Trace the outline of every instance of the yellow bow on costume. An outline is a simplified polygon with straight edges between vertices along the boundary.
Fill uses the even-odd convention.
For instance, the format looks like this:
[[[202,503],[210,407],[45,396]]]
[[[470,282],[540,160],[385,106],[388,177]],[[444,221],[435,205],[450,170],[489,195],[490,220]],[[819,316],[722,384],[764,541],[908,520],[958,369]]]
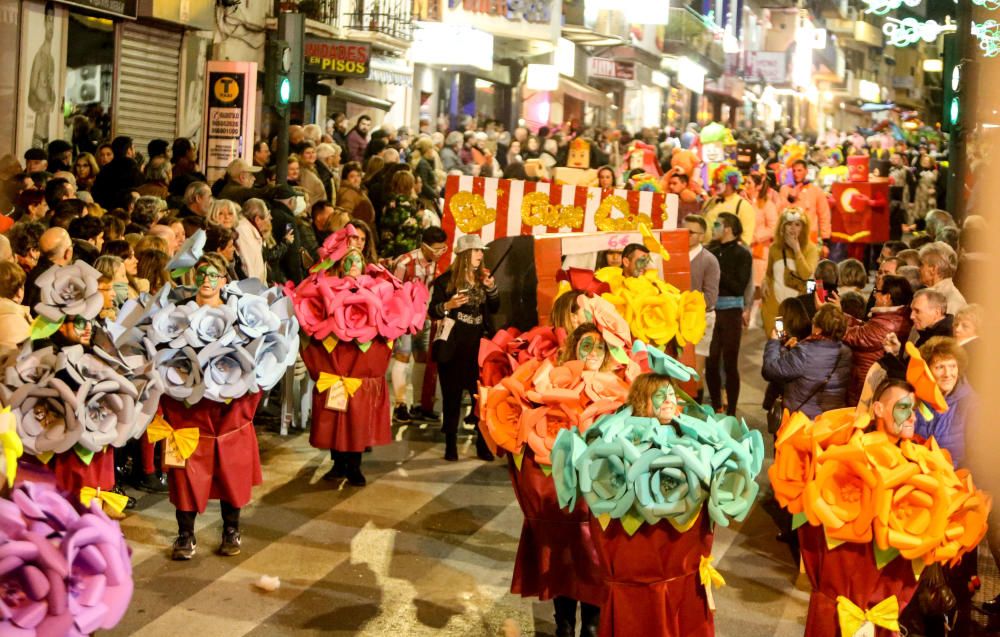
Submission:
[[[13,486],[17,470],[17,460],[23,453],[23,446],[22,442],[18,436],[15,429],[10,429],[0,434],[0,444],[3,450],[5,465],[5,472],[8,486]]]
[[[652,253],[659,254],[664,261],[669,261],[670,257],[669,253],[655,236],[647,225],[640,223],[639,226],[640,232],[642,236],[644,246]]]
[[[177,453],[185,460],[193,454],[198,444],[200,436],[199,429],[194,427],[179,429],[173,429],[161,416],[157,415],[147,428],[147,434],[150,444],[165,439],[177,449]]]
[[[867,622],[894,632],[900,631],[898,620],[900,610],[896,595],[891,595],[867,611],[863,610],[846,597],[842,596],[837,596],[837,609],[839,623],[843,637],[852,637]]]
[[[699,568],[699,575],[701,584],[705,587],[707,597],[710,610],[715,611],[714,596],[712,592],[712,587],[720,588],[726,584],[725,580],[719,571],[711,565],[714,558],[710,555],[706,556],[702,555],[700,559]]]
[[[122,514],[127,504],[128,500],[127,496],[108,491],[104,491],[99,488],[83,487],[80,493],[80,501],[85,507],[90,507],[91,503],[96,496],[103,504],[107,504],[115,513]]]
[[[316,385],[317,390],[321,393],[327,391],[339,381],[343,383],[346,392],[348,396],[353,396],[361,386],[363,381],[359,378],[344,377],[324,372],[321,372]]]

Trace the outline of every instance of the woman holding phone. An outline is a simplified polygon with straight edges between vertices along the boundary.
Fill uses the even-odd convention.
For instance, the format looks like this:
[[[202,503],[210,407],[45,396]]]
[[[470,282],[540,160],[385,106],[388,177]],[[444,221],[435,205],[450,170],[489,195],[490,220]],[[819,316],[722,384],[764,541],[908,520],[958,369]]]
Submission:
[[[774,320],[778,312],[778,308],[782,301],[806,293],[806,283],[812,276],[819,258],[818,247],[809,241],[810,226],[808,218],[801,208],[789,207],[784,210],[779,219],[773,242],[768,250],[767,265],[761,287],[762,302],[761,311],[765,332],[769,335],[774,329]]]
[[[434,281],[429,315],[439,322],[431,352],[438,368],[443,397],[443,429],[446,440],[445,460],[457,462],[457,434],[463,390],[475,397],[479,375],[478,355],[480,340],[491,335],[490,314],[499,310],[499,296],[495,280],[483,264],[485,246],[478,235],[464,235],[457,240],[454,260],[447,271]],[[477,428],[476,453],[480,459],[490,461],[493,457]]]

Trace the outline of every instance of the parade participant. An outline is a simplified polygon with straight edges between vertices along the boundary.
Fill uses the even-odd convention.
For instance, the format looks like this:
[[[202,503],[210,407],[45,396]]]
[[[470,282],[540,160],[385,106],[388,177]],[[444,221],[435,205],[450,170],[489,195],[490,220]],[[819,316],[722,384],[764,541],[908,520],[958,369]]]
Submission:
[[[718,259],[701,245],[708,230],[707,221],[699,215],[688,215],[683,222],[689,233],[689,258],[691,274],[691,290],[703,293],[705,302],[705,334],[695,345],[695,367],[700,377],[704,375],[705,362],[710,352],[716,317],[715,309],[719,292],[720,270]],[[699,385],[698,398],[700,400],[703,388]]]
[[[739,218],[742,230],[738,237],[748,249],[753,242],[757,212],[753,203],[741,196],[740,192],[744,182],[742,173],[734,166],[726,163],[718,165],[713,174],[713,184],[715,188],[715,196],[706,202],[703,213],[709,226],[713,225],[720,214],[729,213]]]
[[[446,440],[444,459],[451,461],[458,461],[457,436],[463,390],[475,397],[478,374],[478,348],[480,339],[491,334],[490,315],[498,310],[500,301],[495,279],[483,264],[485,245],[479,235],[464,235],[458,239],[455,249],[455,258],[448,270],[435,280],[429,309],[430,317],[441,322],[433,344],[432,354],[437,365],[443,394],[443,430]],[[478,432],[476,440],[477,457],[489,461],[494,457]]]
[[[756,288],[760,288],[767,270],[769,248],[773,244],[779,216],[777,209],[772,200],[771,194],[773,190],[769,185],[767,175],[759,173],[752,173],[746,181],[744,188],[744,194],[754,206],[757,212],[754,228],[753,239],[750,246],[753,257],[753,280]]]
[[[405,335],[396,340],[393,350],[393,360],[390,365],[395,405],[393,417],[397,422],[406,422],[413,418],[437,420],[437,414],[433,411],[436,380],[436,371],[426,355],[430,346],[430,319],[418,335]],[[432,287],[436,274],[437,263],[447,250],[447,236],[441,228],[432,226],[423,230],[420,247],[397,258],[392,267],[393,274],[402,282],[413,281],[422,283],[428,290]],[[405,400],[408,370],[411,353],[414,359],[413,372],[413,406],[407,409]]]
[[[178,535],[172,547],[172,560],[188,560],[194,557],[197,545],[194,530],[197,514],[204,513],[209,499],[219,499],[223,523],[222,541],[217,551],[220,556],[235,556],[241,552],[240,511],[250,501],[252,487],[262,483],[259,449],[253,422],[253,417],[263,393],[250,393],[228,403],[210,401],[200,402],[194,409],[181,400],[166,396],[160,401],[165,421],[175,428],[196,426],[198,430],[198,444],[194,453],[184,461],[182,467],[171,468],[169,474],[170,501],[176,508]],[[226,260],[216,253],[206,253],[199,258],[194,267],[196,291],[193,300],[198,307],[224,307],[222,291],[226,284]],[[220,342],[233,335],[218,334]]]
[[[795,207],[804,211],[808,222],[809,240],[815,244],[828,241],[831,235],[831,213],[826,195],[819,186],[808,180],[808,165],[803,159],[795,160],[792,167],[793,184],[782,186],[779,193],[779,213],[789,207]]]
[[[636,277],[641,276],[644,272],[650,268],[651,264],[650,252],[643,244],[633,243],[627,245],[622,252],[621,261],[621,267],[625,277]]]
[[[705,376],[713,409],[720,413],[723,409],[722,390],[722,368],[725,372],[727,405],[726,414],[735,415],[740,391],[740,378],[738,366],[740,344],[744,323],[744,312],[747,307],[745,298],[752,275],[752,259],[749,250],[738,240],[742,233],[742,228],[739,218],[729,212],[723,212],[713,226],[714,241],[707,247],[718,261],[720,269],[719,296],[716,305],[716,320],[706,366]]]
[[[765,330],[769,335],[773,328],[778,306],[785,299],[805,294],[807,281],[812,277],[819,259],[819,252],[817,247],[809,241],[810,229],[809,220],[801,208],[790,207],[785,209],[780,216],[773,243],[768,250],[768,262],[761,288],[762,301],[761,314]]]

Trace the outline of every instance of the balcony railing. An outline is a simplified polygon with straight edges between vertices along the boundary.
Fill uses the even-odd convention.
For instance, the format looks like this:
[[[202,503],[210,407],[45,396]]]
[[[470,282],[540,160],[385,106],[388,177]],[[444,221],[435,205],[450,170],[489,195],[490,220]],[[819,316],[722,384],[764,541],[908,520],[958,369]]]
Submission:
[[[412,41],[412,27],[410,1],[404,0],[299,0],[299,11],[305,14],[307,18],[334,26],[382,34],[402,41]]]
[[[413,28],[411,16],[410,2],[403,0],[355,0],[353,11],[345,15],[348,24],[342,25],[352,29],[380,33],[399,40],[412,41]]]
[[[688,7],[671,7],[669,23],[663,27],[663,44],[665,53],[684,54],[694,52],[722,67],[725,63],[725,56],[721,42],[717,35],[716,30],[696,11]]]

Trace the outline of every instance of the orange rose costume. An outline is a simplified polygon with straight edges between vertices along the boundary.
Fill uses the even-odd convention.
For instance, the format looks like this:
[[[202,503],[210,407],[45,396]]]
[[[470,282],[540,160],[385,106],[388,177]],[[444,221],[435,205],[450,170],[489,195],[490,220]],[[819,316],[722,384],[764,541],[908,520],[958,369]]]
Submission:
[[[985,533],[990,504],[988,496],[976,489],[967,470],[954,471],[949,455],[933,441],[895,440],[882,431],[865,431],[870,417],[856,416],[853,407],[824,413],[813,422],[799,412],[787,417],[777,435],[775,459],[769,474],[778,502],[793,515],[793,526],[798,526],[802,558],[813,589],[805,634],[809,637],[846,636],[844,627],[851,627],[850,636],[866,621],[872,621],[878,635],[891,635],[898,631],[898,613],[909,603],[924,566],[937,563],[956,564],[964,554],[976,547]]]

